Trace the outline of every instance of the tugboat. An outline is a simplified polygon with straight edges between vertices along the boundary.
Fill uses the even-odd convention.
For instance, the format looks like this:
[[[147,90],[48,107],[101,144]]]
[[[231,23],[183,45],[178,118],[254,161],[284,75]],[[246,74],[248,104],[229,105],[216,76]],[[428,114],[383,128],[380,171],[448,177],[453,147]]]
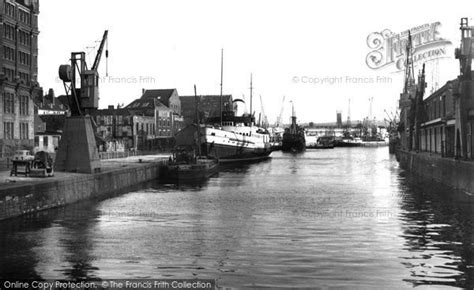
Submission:
[[[296,122],[296,118],[294,109],[294,105],[292,103],[292,123],[290,127],[285,129],[283,136],[282,145],[282,151],[287,152],[301,152],[305,150],[306,143],[305,138],[305,134],[304,129],[298,126]]]
[[[201,156],[195,152],[194,148],[187,146],[176,146],[174,152],[173,157],[168,166],[168,180],[178,182],[196,182],[205,180],[218,172],[218,160],[206,157],[207,156]]]
[[[196,87],[194,85],[196,102],[196,123],[185,128],[176,134],[176,145],[174,148],[173,157],[170,157],[167,173],[168,180],[178,182],[196,182],[204,180],[217,173],[219,162],[217,158],[213,158],[202,154],[201,141],[201,128],[198,108],[199,102],[196,92]]]

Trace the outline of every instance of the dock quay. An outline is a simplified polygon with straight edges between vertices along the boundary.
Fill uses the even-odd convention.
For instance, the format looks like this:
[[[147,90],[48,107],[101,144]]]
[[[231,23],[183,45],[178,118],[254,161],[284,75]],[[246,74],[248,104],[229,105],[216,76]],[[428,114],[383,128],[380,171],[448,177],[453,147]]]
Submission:
[[[25,214],[62,206],[83,200],[94,198],[100,198],[118,192],[124,192],[140,184],[157,179],[163,171],[163,167],[167,165],[169,154],[136,156],[125,158],[110,159],[101,161],[101,173],[89,174],[62,172],[56,172],[54,177],[44,178],[22,177],[11,176],[9,171],[0,171],[0,221]]]
[[[366,142],[363,141],[361,144],[362,147],[375,147],[388,146],[388,142],[384,141],[380,141]]]
[[[470,201],[474,201],[474,162],[466,160],[448,158],[444,158],[439,155],[426,152],[416,152],[404,150],[398,150],[396,156],[402,168],[428,181],[453,189],[462,193],[463,197]]]

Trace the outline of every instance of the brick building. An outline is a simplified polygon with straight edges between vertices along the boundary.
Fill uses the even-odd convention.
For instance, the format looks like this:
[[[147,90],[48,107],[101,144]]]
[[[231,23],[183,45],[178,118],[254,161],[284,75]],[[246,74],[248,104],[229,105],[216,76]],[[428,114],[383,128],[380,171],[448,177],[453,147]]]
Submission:
[[[184,120],[181,114],[181,101],[176,89],[158,89],[156,90],[143,90],[143,93],[140,99],[137,99],[125,107],[140,115],[153,116],[155,119],[155,126],[157,134],[156,133],[157,138],[170,138],[174,137],[176,133],[184,127]]]
[[[69,115],[69,110],[67,106],[66,106],[56,98],[52,89],[50,89],[47,95],[43,96],[38,96],[34,101],[34,128],[33,130],[35,135],[40,133],[51,132],[62,133],[62,132],[66,117]]]
[[[137,150],[144,150],[148,149],[150,141],[155,138],[155,120],[153,116],[140,115],[133,111],[125,108],[119,108],[115,109],[112,105],[108,107],[110,108],[94,111],[93,116],[96,126],[97,135],[102,138],[105,144],[102,145],[101,151],[114,151]]]
[[[209,118],[215,117],[219,117],[220,109],[220,95],[205,95],[200,97],[199,108],[202,120]],[[182,115],[184,119],[184,124],[189,125],[195,122],[195,96],[180,96]],[[231,106],[232,102],[232,95],[222,95],[222,108],[223,110],[227,107]]]
[[[34,142],[34,108],[33,99],[42,93],[37,81],[38,43],[38,24],[39,0],[0,0],[0,15],[1,19],[0,32],[0,88],[2,96],[0,102],[0,153],[7,154],[20,147],[27,148],[32,147]]]

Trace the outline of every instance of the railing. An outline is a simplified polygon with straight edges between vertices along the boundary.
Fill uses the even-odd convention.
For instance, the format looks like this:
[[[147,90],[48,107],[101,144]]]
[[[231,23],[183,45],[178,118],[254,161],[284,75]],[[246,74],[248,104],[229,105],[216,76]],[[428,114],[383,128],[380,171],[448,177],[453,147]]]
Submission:
[[[110,159],[125,158],[132,156],[136,156],[151,155],[161,153],[165,154],[168,152],[156,151],[125,151],[123,152],[99,152],[99,158],[102,160]]]

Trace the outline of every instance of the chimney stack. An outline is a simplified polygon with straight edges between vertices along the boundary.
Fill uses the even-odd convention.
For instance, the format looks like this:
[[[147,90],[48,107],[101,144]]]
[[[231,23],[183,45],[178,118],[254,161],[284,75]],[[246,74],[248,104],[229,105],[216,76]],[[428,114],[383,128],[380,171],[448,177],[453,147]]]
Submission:
[[[55,96],[54,91],[51,87],[48,91],[48,93],[47,98],[52,105],[56,104],[55,103]]]

